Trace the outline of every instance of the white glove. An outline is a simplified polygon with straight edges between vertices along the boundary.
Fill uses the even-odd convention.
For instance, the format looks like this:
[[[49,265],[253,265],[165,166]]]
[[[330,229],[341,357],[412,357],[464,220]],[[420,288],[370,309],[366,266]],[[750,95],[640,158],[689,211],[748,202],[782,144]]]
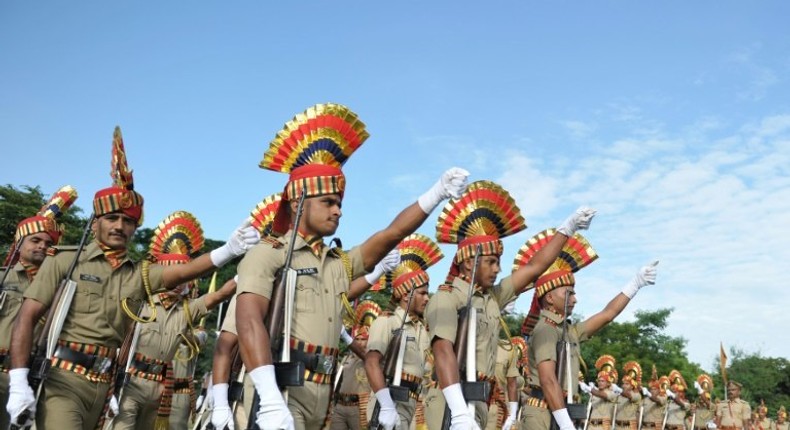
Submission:
[[[666,393],[668,398],[673,399],[675,399],[675,393],[673,393],[670,389],[666,389]]]
[[[256,422],[261,430],[294,430],[294,420],[280,392],[277,388],[276,380],[273,365],[265,365],[252,370],[249,375],[253,382],[260,399],[259,403],[260,408],[256,418]]]
[[[195,407],[196,410],[200,410],[205,400],[205,396],[202,394],[197,398],[196,402]]]
[[[119,412],[119,406],[117,398],[114,394],[112,396],[109,403],[109,408],[113,415],[114,416],[118,416]]]
[[[206,346],[205,345],[207,341],[208,335],[206,331],[202,329],[198,330],[194,330],[193,333],[197,342],[198,342],[199,346],[201,347]]]
[[[466,191],[467,183],[467,179],[469,172],[461,168],[453,167],[443,173],[438,182],[417,199],[420,207],[426,214],[430,214],[442,201],[448,198],[457,198]]]
[[[390,272],[395,269],[401,261],[400,256],[400,252],[397,248],[392,250],[380,261],[376,265],[371,273],[365,275],[365,280],[372,285],[386,272]]]
[[[643,386],[641,391],[643,395],[643,396],[648,398],[651,397],[651,393],[650,392],[647,388]]]
[[[353,341],[353,339],[345,328],[341,326],[340,336],[343,341],[347,344],[350,345]]]
[[[510,430],[515,423],[516,415],[517,415],[518,403],[516,402],[508,402],[508,417],[504,423],[503,422],[502,430]]]
[[[592,390],[592,387],[585,382],[584,381],[580,381],[582,382],[579,382],[579,386],[583,393],[590,394]]]
[[[611,388],[614,394],[615,394],[619,396],[623,391],[623,389],[616,384],[611,384]]]
[[[15,423],[23,427],[29,426],[34,422],[36,407],[35,396],[28,382],[28,378],[29,368],[18,368],[9,370],[9,395],[6,409],[10,418],[10,423]],[[24,411],[29,411],[27,418],[24,422],[16,422]]]
[[[212,411],[211,416],[211,422],[215,429],[222,429],[235,430],[235,424],[232,416],[232,412],[229,406],[215,406]]]
[[[451,414],[451,421],[450,430],[479,430],[480,429],[469,409],[463,395],[460,383],[456,383],[447,387],[442,390]]]
[[[707,422],[706,425],[709,430],[713,430],[717,429],[717,427],[714,421],[712,420],[711,420]]]
[[[591,222],[597,211],[591,208],[582,206],[580,207],[557,228],[557,232],[569,237],[573,236],[577,230],[584,230],[588,229]]]
[[[694,381],[694,386],[698,394],[702,394],[703,393],[703,389],[699,383],[700,382]]]
[[[380,406],[379,420],[379,424],[384,427],[385,430],[393,430],[399,422],[399,416],[397,412],[396,407],[391,397],[389,389],[386,386],[375,393],[376,398]]]
[[[575,430],[575,426],[571,420],[566,408],[564,408],[553,411],[552,414],[559,427],[560,430]]]
[[[639,269],[639,270],[633,279],[623,288],[622,293],[630,299],[632,299],[641,288],[647,285],[654,285],[656,280],[658,260],[656,260],[651,263]]]
[[[212,263],[215,267],[220,267],[236,257],[244,254],[255,245],[259,243],[260,239],[260,235],[256,228],[251,226],[248,218],[232,233],[228,240],[223,246],[211,251],[210,256]]]

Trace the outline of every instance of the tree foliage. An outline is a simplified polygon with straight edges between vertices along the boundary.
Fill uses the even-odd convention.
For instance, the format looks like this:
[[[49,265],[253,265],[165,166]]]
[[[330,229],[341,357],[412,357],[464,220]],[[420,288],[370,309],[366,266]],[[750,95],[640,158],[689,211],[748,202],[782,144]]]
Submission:
[[[769,416],[774,416],[780,405],[790,406],[790,361],[784,358],[763,357],[760,352],[746,354],[742,349],[730,348],[728,366],[726,370],[728,380],[734,380],[744,385],[740,395],[744,400],[749,401],[753,408],[764,400],[769,411]],[[718,355],[713,361],[716,372],[712,375],[719,398],[723,398],[723,384]]]

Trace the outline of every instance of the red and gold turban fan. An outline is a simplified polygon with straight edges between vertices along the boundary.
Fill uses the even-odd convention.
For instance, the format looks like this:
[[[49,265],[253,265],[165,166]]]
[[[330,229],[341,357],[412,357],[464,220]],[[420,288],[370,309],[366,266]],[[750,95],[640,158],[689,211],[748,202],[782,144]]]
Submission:
[[[436,235],[438,243],[459,244],[446,282],[450,283],[460,274],[459,266],[465,259],[474,258],[478,245],[482,251],[481,255],[502,255],[503,247],[501,239],[521,231],[527,227],[518,207],[509,193],[499,185],[493,182],[484,180],[474,182],[468,186],[466,192],[457,199],[449,201],[444,207],[437,222]]]
[[[355,339],[359,338],[368,339],[370,328],[375,320],[381,313],[381,308],[377,303],[371,300],[364,300],[358,304],[355,310],[355,315],[356,323],[352,331],[352,337]]]
[[[597,359],[595,363],[595,367],[598,372],[597,377],[599,379],[603,379],[610,383],[614,383],[618,378],[618,373],[616,369],[616,361],[614,357],[610,355],[606,354],[601,356]]]
[[[712,378],[706,374],[702,374],[697,377],[696,382],[702,389],[705,397],[709,400],[711,399],[711,394],[714,386]]]
[[[262,237],[266,236],[271,234],[273,222],[282,201],[282,193],[276,193],[266,197],[260,202],[256,206],[252,211],[249,220],[251,225],[256,228]]]
[[[581,234],[577,233],[568,239],[557,258],[552,264],[535,282],[535,291],[530,309],[522,325],[522,334],[526,336],[531,335],[540,315],[540,306],[539,301],[541,297],[551,290],[562,287],[575,285],[575,278],[573,274],[590,264],[599,257],[588,241]],[[513,267],[513,272],[527,264],[542,248],[548,244],[557,233],[555,229],[547,229],[530,238],[519,250],[514,260]]]
[[[418,233],[414,233],[403,239],[397,246],[401,260],[400,264],[390,273],[385,273],[371,288],[372,292],[382,290],[388,283],[392,285],[392,297],[395,302],[415,288],[429,284],[429,277],[426,271],[430,267],[443,258],[443,254],[436,243],[428,237]]]
[[[688,388],[687,384],[684,378],[681,373],[677,370],[674,369],[670,371],[668,376],[671,386],[671,390],[676,393],[685,392]]]
[[[94,216],[98,217],[109,213],[120,212],[135,219],[139,227],[143,222],[143,197],[134,190],[134,184],[132,172],[128,167],[128,165],[122,136],[120,128],[116,126],[113,137],[111,160],[111,170],[110,175],[113,180],[113,186],[100,190],[95,194],[93,202]]]
[[[18,254],[17,250],[22,238],[30,235],[40,233],[47,233],[52,240],[54,245],[58,244],[59,240],[65,230],[64,226],[56,221],[71,207],[78,197],[78,193],[73,187],[66,185],[54,193],[47,202],[39,210],[34,216],[25,219],[19,222],[15,231],[14,240],[5,259],[4,266],[8,267],[14,264],[18,261]]]
[[[287,123],[271,142],[258,167],[270,170],[290,174],[289,180],[284,189],[282,199],[288,201],[298,197],[304,192],[308,198],[326,194],[343,194],[345,189],[345,178],[340,168],[347,160],[364,142],[369,136],[364,125],[353,112],[343,105],[327,103],[316,105],[297,115]],[[274,234],[282,236],[289,228],[291,222],[287,205],[281,205],[275,217],[272,229]]]
[[[635,390],[640,390],[642,382],[642,371],[641,366],[638,362],[634,361],[629,361],[624,364],[623,369],[624,373],[622,377],[622,382],[631,384]]]

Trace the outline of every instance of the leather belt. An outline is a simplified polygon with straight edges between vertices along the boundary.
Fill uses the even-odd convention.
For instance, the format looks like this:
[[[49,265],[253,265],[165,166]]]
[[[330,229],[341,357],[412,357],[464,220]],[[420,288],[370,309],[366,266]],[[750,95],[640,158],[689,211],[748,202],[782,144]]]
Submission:
[[[609,420],[599,419],[590,419],[589,421],[589,425],[603,425],[610,422]]]
[[[132,366],[137,370],[141,372],[146,373],[157,375],[163,375],[166,369],[166,364],[160,364],[146,361],[136,358],[133,359]]]
[[[108,373],[113,365],[113,358],[109,357],[83,353],[84,352],[77,351],[62,345],[58,345],[55,350],[54,357],[60,359],[65,360],[83,367],[89,371],[101,374]]]
[[[643,428],[657,428],[658,426],[658,424],[654,422],[643,422]]]
[[[355,394],[339,393],[336,398],[337,404],[344,406],[354,406],[359,405],[359,395]]]
[[[313,372],[325,375],[331,375],[336,365],[337,359],[335,355],[329,355],[314,353],[307,353],[298,349],[291,349],[291,361],[299,361],[305,364],[306,369]]]
[[[618,420],[614,423],[618,426],[630,426],[631,422],[632,421],[628,421]]]
[[[189,381],[187,380],[175,380],[173,386],[174,391],[188,389],[189,387]]]

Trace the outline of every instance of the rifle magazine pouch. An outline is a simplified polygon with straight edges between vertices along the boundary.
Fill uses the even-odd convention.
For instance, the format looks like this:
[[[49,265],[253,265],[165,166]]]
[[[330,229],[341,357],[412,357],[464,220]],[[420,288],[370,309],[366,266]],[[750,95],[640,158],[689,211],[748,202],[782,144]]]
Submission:
[[[462,390],[465,400],[469,402],[474,401],[487,402],[491,391],[491,384],[487,381],[480,381],[472,382],[464,381],[462,384]]]
[[[230,382],[229,386],[228,395],[228,399],[229,403],[235,402],[243,400],[244,386],[243,382],[235,381],[235,380]]]
[[[586,407],[584,404],[574,403],[570,404],[566,404],[566,408],[571,419],[572,420],[584,420],[587,415]]]
[[[293,361],[291,362],[284,362],[274,363],[275,369],[275,375],[278,387],[290,387],[303,386],[304,384],[305,364],[300,361]]]
[[[392,399],[397,402],[409,402],[409,390],[407,387],[390,385],[389,388],[390,394]]]

